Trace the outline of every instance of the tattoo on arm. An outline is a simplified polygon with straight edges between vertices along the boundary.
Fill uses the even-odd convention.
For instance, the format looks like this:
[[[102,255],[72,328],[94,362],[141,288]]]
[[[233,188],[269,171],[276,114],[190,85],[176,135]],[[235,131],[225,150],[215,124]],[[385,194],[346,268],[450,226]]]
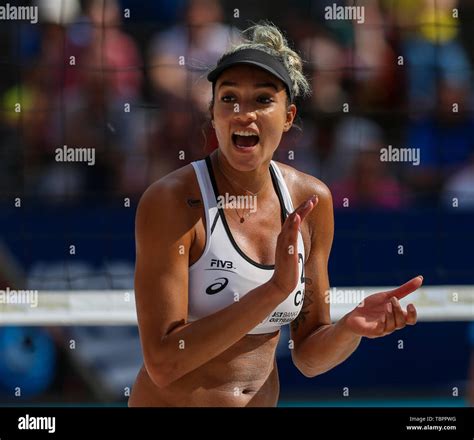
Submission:
[[[187,201],[188,205],[192,208],[201,207],[202,203],[200,199],[187,199]]]
[[[297,331],[300,325],[304,323],[309,313],[309,308],[313,301],[313,296],[314,292],[310,286],[312,285],[312,279],[308,277],[305,277],[305,287],[304,300],[302,308],[295,320],[291,322],[292,330]]]

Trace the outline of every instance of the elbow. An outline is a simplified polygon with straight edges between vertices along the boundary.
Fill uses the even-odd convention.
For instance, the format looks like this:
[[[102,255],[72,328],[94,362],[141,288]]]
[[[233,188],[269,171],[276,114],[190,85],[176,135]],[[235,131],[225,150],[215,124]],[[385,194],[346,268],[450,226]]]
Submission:
[[[155,365],[151,367],[146,365],[144,365],[150,378],[156,387],[162,389],[168,387],[173,381],[165,371],[165,369],[160,365]]]
[[[324,369],[317,366],[308,364],[309,363],[300,357],[298,357],[294,352],[292,356],[293,363],[298,370],[307,378],[313,378],[326,372],[329,369]]]
[[[325,371],[319,371],[314,368],[309,366],[306,364],[298,363],[294,362],[294,363],[296,367],[305,377],[309,378],[313,378],[323,373]]]
[[[172,383],[179,378],[178,372],[175,366],[172,365],[172,362],[159,359],[152,359],[151,360],[149,356],[144,362],[146,371],[147,371],[148,375],[154,384],[159,388],[166,388]]]

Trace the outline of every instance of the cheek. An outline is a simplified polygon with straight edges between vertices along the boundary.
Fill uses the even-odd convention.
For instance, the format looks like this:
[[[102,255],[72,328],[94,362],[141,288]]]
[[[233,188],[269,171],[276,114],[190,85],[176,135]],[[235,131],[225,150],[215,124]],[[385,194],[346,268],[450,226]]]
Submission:
[[[277,139],[281,138],[283,131],[284,125],[286,121],[286,114],[282,114],[281,111],[274,109],[264,109],[260,114],[262,125],[268,128],[266,131],[265,136],[270,138]]]
[[[214,108],[214,116],[215,120],[217,118],[222,120],[226,120],[232,117],[235,113],[234,109],[234,105],[230,104],[230,105],[223,106],[217,105]]]

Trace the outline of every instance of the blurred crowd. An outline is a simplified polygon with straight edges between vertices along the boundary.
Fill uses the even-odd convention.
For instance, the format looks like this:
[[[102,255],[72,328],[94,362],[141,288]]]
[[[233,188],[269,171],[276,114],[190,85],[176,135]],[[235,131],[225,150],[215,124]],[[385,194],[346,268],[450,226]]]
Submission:
[[[439,206],[474,209],[474,120],[471,78],[474,59],[474,6],[468,0],[369,0],[357,2],[365,7],[365,23],[347,20],[327,20],[325,7],[330,4],[345,5],[345,1],[299,0],[288,2],[278,0],[264,4],[249,1],[189,0],[147,2],[143,0],[31,0],[40,10],[39,24],[7,22],[1,24],[0,127],[0,192],[3,198],[23,194],[54,202],[104,199],[116,196],[138,198],[151,182],[188,163],[204,157],[217,146],[209,121],[210,86],[205,78],[206,72],[233,43],[239,42],[239,31],[265,17],[280,27],[305,60],[305,72],[313,85],[312,97],[298,103],[298,126],[286,134],[273,158],[322,179],[332,189],[335,207],[398,209],[415,206]],[[55,150],[63,147],[95,149],[95,165],[57,162]],[[409,161],[381,160],[381,148],[418,149],[420,160],[418,164]]]

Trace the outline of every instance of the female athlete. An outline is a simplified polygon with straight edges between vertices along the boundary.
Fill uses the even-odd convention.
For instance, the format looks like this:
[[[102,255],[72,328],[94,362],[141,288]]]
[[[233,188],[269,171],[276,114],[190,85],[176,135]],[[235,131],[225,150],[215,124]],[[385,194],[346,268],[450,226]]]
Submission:
[[[144,363],[136,379],[128,406],[277,406],[279,392],[279,381],[275,355],[282,325],[289,324],[291,339],[288,343],[295,367],[305,376],[312,377],[328,371],[348,358],[357,349],[362,337],[377,338],[417,322],[413,304],[403,309],[398,301],[421,286],[423,280],[420,275],[394,290],[371,295],[336,323],[331,322],[328,297],[329,288],[328,261],[333,238],[333,209],[330,191],[319,179],[272,159],[284,132],[290,130],[296,114],[295,97],[308,95],[309,86],[302,72],[302,62],[276,27],[267,23],[250,27],[247,40],[224,55],[208,76],[213,92],[210,114],[219,146],[208,157],[178,169],[152,184],[144,194],[137,209],[135,295]]]

